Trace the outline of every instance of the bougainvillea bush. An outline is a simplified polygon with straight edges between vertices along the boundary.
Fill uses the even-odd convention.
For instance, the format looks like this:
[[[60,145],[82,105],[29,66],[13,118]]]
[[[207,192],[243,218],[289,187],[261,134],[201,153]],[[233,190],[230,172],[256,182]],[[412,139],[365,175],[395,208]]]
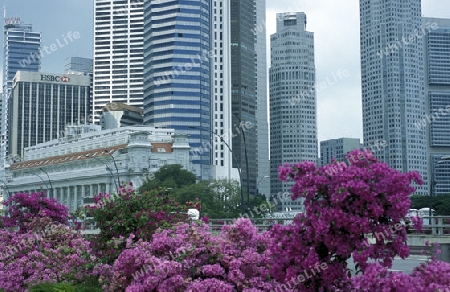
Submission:
[[[291,180],[296,182],[291,189],[293,200],[303,199],[306,212],[297,217],[292,226],[275,226],[272,231],[273,240],[271,247],[272,254],[276,259],[271,267],[271,274],[280,282],[298,282],[295,288],[301,291],[315,291],[319,289],[329,291],[350,289],[351,283],[347,262],[352,256],[359,271],[365,272],[370,258],[376,261],[383,267],[391,267],[394,256],[407,257],[409,253],[405,228],[399,228],[410,207],[409,197],[415,190],[411,183],[423,184],[418,172],[401,173],[384,163],[378,162],[369,151],[354,150],[347,155],[349,164],[334,161],[332,164],[320,167],[311,162],[279,166],[279,178],[284,181]],[[316,272],[304,281],[295,281],[299,274],[312,270],[316,263],[323,263],[328,268]],[[372,244],[368,244],[367,234],[372,234],[376,242]]]
[[[24,193],[17,193],[9,198],[7,201],[3,202],[6,210],[6,216],[2,217],[4,227],[19,227],[21,232],[27,232],[26,227],[27,223],[31,222],[34,218],[49,218],[53,221],[62,224],[67,224],[68,218],[68,208],[60,203],[55,199],[47,198],[45,192],[37,192],[32,194]]]
[[[9,227],[0,230],[0,287],[8,291],[24,291],[33,284],[40,282],[80,283],[86,277],[96,276],[105,291],[216,291],[250,291],[340,291],[400,291],[450,291],[450,264],[438,261],[436,257],[414,269],[410,275],[388,270],[395,256],[407,257],[409,253],[404,222],[410,206],[409,196],[422,181],[417,172],[401,173],[376,160],[370,152],[354,151],[347,156],[349,164],[335,162],[321,168],[309,162],[279,167],[280,180],[293,180],[292,199],[304,201],[306,212],[296,217],[291,225],[274,225],[270,231],[259,232],[248,219],[239,219],[232,225],[224,226],[219,235],[213,235],[202,221],[190,222],[187,218],[185,206],[176,205],[161,189],[139,195],[128,185],[121,186],[118,196],[100,194],[95,197],[95,205],[86,209],[86,215],[94,217],[101,231],[91,242],[61,223],[68,221],[65,209],[39,196],[32,197],[20,195],[20,199],[8,201],[9,217],[3,218]],[[413,217],[411,221],[418,230],[422,224],[421,220]],[[347,264],[352,258],[356,265],[356,270],[351,270]]]
[[[399,272],[393,272],[382,266],[379,263],[369,264],[363,275],[358,277],[353,277],[352,280],[353,289],[357,291],[385,291],[408,292],[415,291],[419,292],[424,291],[445,292],[450,291],[450,264],[433,259],[430,262],[424,263],[414,269],[410,275]]]
[[[67,208],[56,201],[47,199],[37,194],[16,194],[7,201],[7,213],[12,216],[3,218],[9,227],[0,229],[0,287],[7,291],[26,291],[35,284],[49,282],[80,282],[88,277],[93,276],[92,271],[97,261],[90,248],[90,242],[61,222],[67,222]]]
[[[269,291],[275,287],[275,281],[270,277],[268,267],[272,260],[268,246],[270,239],[268,232],[258,233],[257,228],[247,219],[238,219],[234,225],[223,227],[219,236],[213,236],[208,230],[208,225],[199,222],[195,223],[180,223],[171,229],[161,230],[154,234],[151,242],[140,241],[133,243],[133,235],[127,241],[127,247],[116,260],[108,277],[103,277],[101,281],[105,283],[105,290],[118,291],[125,289],[129,291],[246,291]]]
[[[153,233],[159,228],[168,228],[179,222],[183,222],[188,220],[187,211],[187,207],[179,204],[173,200],[161,189],[157,189],[140,193],[135,191],[131,184],[119,186],[119,191],[118,195],[100,194],[94,197],[94,206],[86,206],[86,215],[94,218],[100,231],[92,240],[94,250],[104,263],[112,264],[119,254],[125,247],[125,241],[132,233],[136,239],[150,240]]]

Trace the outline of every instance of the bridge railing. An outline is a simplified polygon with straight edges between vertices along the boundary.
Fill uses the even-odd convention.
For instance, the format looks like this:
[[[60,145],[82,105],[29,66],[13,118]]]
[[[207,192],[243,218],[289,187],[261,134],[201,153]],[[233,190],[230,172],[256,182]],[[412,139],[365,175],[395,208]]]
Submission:
[[[95,221],[90,217],[89,217],[79,222],[81,226],[81,233],[84,234],[98,234],[100,231]]]
[[[417,232],[413,227],[413,223],[406,224],[408,233],[413,234],[428,234],[435,235],[450,236],[450,216],[425,216],[422,217],[423,225],[422,231]],[[287,225],[291,223],[294,217],[287,217],[285,218],[252,218],[250,219],[255,227],[257,227],[259,231],[269,230],[272,226],[278,224],[283,225]],[[212,231],[216,231],[217,232],[221,230],[222,226],[227,225],[231,225],[235,223],[236,219],[209,219],[208,223]],[[86,220],[81,225],[82,229],[89,233],[95,232],[99,229],[94,222],[90,220]]]
[[[407,224],[408,233],[412,234],[419,233],[423,234],[442,235],[450,235],[450,216],[422,216],[423,226],[422,231],[416,231],[413,227],[412,221]],[[261,231],[270,229],[275,224],[287,225],[293,221],[294,217],[288,218],[251,218],[252,223]],[[219,231],[223,225],[230,225],[234,223],[237,219],[210,219],[209,222],[212,231]]]
[[[446,235],[450,236],[450,216],[422,216],[423,226],[422,231],[420,232],[416,232],[413,230],[412,234],[413,233],[422,233],[436,235]],[[414,228],[410,228],[410,230],[412,229]]]
[[[259,231],[269,230],[272,226],[278,224],[283,225],[287,225],[291,223],[294,218],[295,217],[288,217],[284,218],[252,218],[250,219],[254,226],[257,227]],[[237,219],[210,219],[209,218],[208,223],[211,229],[211,231],[220,231],[223,225],[230,225],[234,224]]]

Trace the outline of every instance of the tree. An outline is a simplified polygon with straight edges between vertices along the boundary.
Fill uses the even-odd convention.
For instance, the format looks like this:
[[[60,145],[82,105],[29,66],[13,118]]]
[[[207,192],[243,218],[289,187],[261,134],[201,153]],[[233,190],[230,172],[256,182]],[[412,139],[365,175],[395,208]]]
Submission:
[[[411,209],[419,209],[427,207],[429,207],[430,196],[417,195],[413,195],[410,197],[411,201]]]
[[[431,196],[431,203],[432,207],[435,211],[434,215],[443,216],[449,216],[450,214],[450,196],[448,195],[439,195],[435,196]],[[411,208],[414,209],[428,208],[430,203],[430,196],[414,195],[412,196],[411,197]]]
[[[141,187],[138,191],[143,192],[148,191],[158,187],[175,189],[191,185],[196,183],[196,176],[191,172],[183,168],[183,166],[178,164],[173,164],[169,165],[164,165],[157,171],[153,175],[154,179],[147,179],[145,183]]]
[[[95,202],[95,206],[86,206],[86,216],[93,217],[101,232],[92,239],[94,249],[100,257],[107,263],[112,263],[117,256],[125,247],[125,239],[133,233],[136,239],[150,240],[154,232],[159,228],[167,228],[178,222],[183,222],[188,220],[187,215],[187,209],[185,205],[178,204],[175,200],[171,199],[166,192],[161,189],[154,189],[141,193],[137,192],[130,186],[121,186],[119,189],[119,194],[112,197],[107,194],[100,194],[94,197]]]
[[[143,192],[151,190],[156,188],[169,189],[168,193],[170,197],[175,199],[178,203],[183,204],[203,198],[203,208],[201,213],[202,217],[207,216],[212,219],[221,218],[236,218],[241,217],[241,209],[240,186],[238,181],[231,180],[219,180],[201,181],[196,184],[196,176],[187,170],[183,169],[181,165],[176,164],[174,165],[165,165],[155,172],[152,180],[147,180],[138,191]],[[252,198],[251,205],[254,206],[262,204],[262,198]]]
[[[439,195],[439,197],[434,200],[433,201],[432,208],[435,209],[435,215],[442,216],[449,216],[450,214],[450,199],[449,195]]]
[[[279,166],[279,177],[281,181],[291,180],[296,182],[291,189],[293,201],[303,197],[306,212],[297,216],[292,225],[286,226],[275,225],[271,231],[273,238],[271,249],[273,256],[277,259],[271,268],[271,274],[278,281],[284,283],[293,283],[295,290],[302,291],[336,291],[335,283],[341,283],[340,290],[350,291],[350,276],[347,267],[347,260],[353,257],[358,272],[364,272],[370,265],[367,260],[372,259],[383,267],[391,267],[394,256],[399,255],[402,259],[409,255],[405,228],[402,228],[402,222],[408,213],[410,206],[409,196],[416,190],[411,183],[423,184],[422,180],[417,172],[401,173],[384,163],[379,163],[371,153],[354,150],[346,156],[353,164],[343,166],[337,162],[319,168],[313,162],[305,162],[292,165]],[[366,234],[372,234],[375,239],[375,244],[369,244]],[[311,275],[311,269],[318,264],[322,269]],[[304,275],[304,271],[310,271],[308,276]]]
[[[241,208],[240,187],[239,182],[235,180],[219,180],[212,183],[210,187],[212,191],[212,195],[209,200],[205,200],[206,205],[205,211],[206,215],[211,218],[236,218],[240,217]]]
[[[68,221],[68,208],[55,200],[47,198],[44,192],[38,193],[17,193],[3,203],[6,207],[6,215],[2,219],[6,228],[0,228],[0,291],[2,287],[7,291],[28,291],[31,286],[45,279],[46,282],[67,281],[82,283],[89,277],[97,260],[90,247],[90,243],[80,234],[67,225]]]
[[[47,198],[44,192],[31,193],[33,194],[23,193],[16,193],[5,202],[2,203],[6,206],[6,216],[3,217],[3,224],[7,227],[19,227],[21,231],[26,232],[27,224],[36,218],[49,218],[53,221],[63,224],[67,224],[68,220],[68,208],[64,205],[60,204],[56,199]]]
[[[268,269],[271,258],[268,247],[270,241],[267,232],[260,233],[254,225],[247,219],[240,218],[232,225],[227,225],[223,228],[218,236],[214,236],[208,229],[207,225],[198,222],[194,224],[179,224],[170,229],[155,233],[151,242],[138,242],[129,245],[114,263],[112,277],[103,281],[110,284],[108,291],[266,291],[276,291],[275,281],[268,276]]]
[[[307,292],[348,291],[443,291],[450,286],[450,264],[437,261],[436,258],[415,268],[411,275],[387,270],[396,254],[406,258],[408,254],[405,229],[401,223],[410,208],[409,195],[415,191],[412,183],[422,183],[418,172],[401,173],[368,156],[366,161],[359,161],[336,172],[336,164],[319,167],[309,162],[282,166],[279,170],[281,180],[291,179],[295,181],[292,191],[292,200],[304,197],[306,213],[298,216],[291,225],[276,225],[269,231],[259,232],[248,219],[240,218],[232,225],[225,225],[217,237],[210,232],[207,225],[197,222],[175,225],[171,229],[158,230],[149,242],[127,240],[127,249],[121,253],[102,282],[112,284],[108,290],[151,291],[303,291]],[[360,276],[352,276],[346,262],[351,256],[364,274]],[[372,244],[367,241],[366,234],[372,234],[376,240]],[[349,155],[361,154],[358,150]],[[415,224],[421,225],[413,216]]]
[[[179,202],[181,205],[189,201],[193,201],[197,198],[201,200],[202,217],[206,216],[211,219],[236,218],[240,217],[241,209],[240,186],[238,181],[230,180],[212,180],[208,181],[200,181],[199,183],[190,185],[170,191],[169,195]]]

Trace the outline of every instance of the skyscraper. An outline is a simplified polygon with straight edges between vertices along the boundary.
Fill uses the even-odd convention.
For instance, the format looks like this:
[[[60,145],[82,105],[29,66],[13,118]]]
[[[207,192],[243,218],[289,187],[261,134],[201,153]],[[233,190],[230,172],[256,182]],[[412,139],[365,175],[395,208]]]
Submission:
[[[211,10],[210,1],[202,0],[183,1],[179,0],[161,0],[159,1],[146,1],[144,5],[144,123],[151,126],[172,128],[183,133],[190,135],[190,147],[197,150],[199,155],[191,153],[194,170],[198,178],[209,179],[211,164],[211,113],[212,109],[211,78],[211,60],[216,52],[211,51],[211,23],[210,14]]]
[[[99,122],[99,116],[103,108],[107,103],[116,102],[142,107],[143,103],[143,1],[123,0],[94,0],[94,64],[93,87],[93,102],[92,106],[95,124]]]
[[[256,81],[257,107],[257,112],[256,114],[257,122],[258,168],[257,185],[258,193],[269,197],[270,193],[270,172],[269,149],[268,111],[267,107],[268,103],[267,84],[267,75],[266,30],[266,17],[265,0],[254,0],[254,5],[256,9],[254,21],[254,33],[256,37],[255,49],[256,53],[255,60],[257,72],[255,75]],[[257,28],[264,28],[260,30]]]
[[[89,88],[90,92],[90,104],[92,104],[93,98],[93,59],[80,57],[68,57],[65,61],[65,73],[68,74],[86,75],[90,77],[90,84]],[[92,113],[92,106],[89,110],[90,114],[88,121],[91,123],[94,121]]]
[[[15,77],[13,86],[10,97],[9,108],[9,125],[8,141],[10,154],[23,156],[24,148],[59,138],[64,136],[65,126],[76,124],[88,124],[90,111],[90,77],[81,75],[59,74],[43,73],[23,71],[18,71]]]
[[[3,88],[1,114],[1,141],[0,146],[1,150],[0,157],[1,165],[0,169],[4,169],[6,156],[8,153],[8,102],[15,74],[19,70],[24,70],[34,72],[39,72],[41,63],[40,60],[42,56],[41,47],[41,33],[32,31],[32,25],[21,22],[19,18],[6,18],[4,21],[4,59],[3,82]]]
[[[212,109],[212,131],[217,134],[212,135],[212,178],[219,179],[239,179],[239,173],[236,165],[233,170],[233,155],[221,139],[223,139],[227,145],[231,147],[233,135],[232,120],[231,73],[231,46],[230,42],[231,38],[230,23],[231,23],[230,4],[230,0],[213,0],[212,6],[211,44],[214,55],[211,59],[211,70],[213,104]]]
[[[325,165],[330,163],[333,158],[338,161],[345,161],[347,153],[351,151],[356,149],[360,149],[361,145],[360,143],[360,139],[356,138],[341,138],[335,139],[325,140],[320,142],[320,165]]]
[[[388,145],[376,154],[377,158],[387,163],[391,167],[403,172],[418,170],[425,182],[424,186],[419,186],[416,193],[427,194],[427,146],[425,129],[420,129],[415,126],[416,121],[425,117],[424,72],[423,39],[426,28],[422,27],[420,0],[360,0],[360,32],[362,88],[363,125],[364,144],[371,144],[378,140],[385,140]]]
[[[93,59],[78,57],[67,57],[65,61],[65,73],[68,74],[78,74],[91,75],[93,72]]]
[[[292,185],[290,182],[279,182],[277,168],[284,163],[295,163],[303,161],[310,161],[317,162],[317,130],[314,53],[314,34],[306,30],[306,15],[302,12],[277,14],[277,32],[271,36],[271,66],[269,70],[270,100],[270,135],[271,195],[275,195],[280,192],[289,192]],[[301,200],[293,202],[289,199],[282,203],[282,210],[303,210],[303,205]]]
[[[428,176],[435,179],[434,195],[447,194],[450,187],[450,162],[438,163],[440,157],[450,155],[450,48],[450,19],[432,18],[423,18],[423,27],[430,27],[431,29],[425,36],[425,84],[426,116],[415,122],[417,128],[427,130],[429,157],[430,159]]]
[[[249,189],[251,195],[255,195],[257,190],[258,162],[257,120],[256,116],[257,108],[256,78],[257,72],[255,61],[256,54],[255,49],[256,37],[254,33],[255,21],[255,13],[256,9],[254,0],[230,0],[231,30],[231,78],[232,82],[231,86],[232,94],[232,127],[235,129],[244,123],[250,123],[255,126],[246,131],[238,131],[234,130],[232,141],[232,149],[241,167],[245,189]],[[237,167],[236,163],[232,163],[234,167]]]

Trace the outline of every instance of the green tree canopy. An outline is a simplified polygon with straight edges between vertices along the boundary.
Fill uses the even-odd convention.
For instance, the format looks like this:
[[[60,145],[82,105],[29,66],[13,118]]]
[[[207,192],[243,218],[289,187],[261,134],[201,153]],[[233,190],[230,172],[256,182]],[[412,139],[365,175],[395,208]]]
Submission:
[[[437,195],[431,197],[432,202],[431,203],[432,207],[435,211],[435,215],[444,216],[449,216],[450,214],[450,195]],[[411,197],[411,208],[414,209],[428,208],[430,203],[430,198],[429,196],[418,195],[414,195],[412,196]]]
[[[202,208],[201,215],[202,217],[207,216],[212,219],[223,218],[238,218],[241,211],[240,186],[238,181],[220,180],[212,180],[208,181],[202,181],[196,184],[187,186],[170,191],[170,196],[177,200],[181,205],[189,201],[194,201],[197,197],[201,202]]]
[[[95,205],[91,206],[86,206],[84,211],[88,218],[92,216],[101,232],[92,238],[93,248],[101,257],[105,262],[111,264],[118,255],[125,247],[125,241],[131,234],[135,234],[135,240],[141,239],[146,240],[150,240],[154,232],[159,228],[169,228],[178,222],[188,221],[187,212],[187,207],[178,203],[173,199],[162,189],[155,189],[141,193],[135,191],[129,187],[124,189],[117,195],[112,196],[105,194],[100,194],[94,197]]]
[[[143,184],[139,190],[140,193],[160,188],[164,190],[171,189],[166,193],[180,204],[184,205],[188,202],[193,202],[197,199],[202,200],[202,204],[201,217],[207,216],[212,219],[229,218],[237,218],[241,217],[241,190],[239,181],[231,180],[213,180],[196,182],[196,176],[191,172],[183,168],[182,165],[174,164],[176,165],[166,165],[162,167],[152,176]],[[264,198],[260,197],[251,198],[250,207],[251,211],[256,207],[264,204]],[[263,214],[252,212],[248,210],[246,193],[243,193],[246,209],[245,213],[252,217],[261,217]]]
[[[183,168],[183,166],[178,164],[163,165],[159,170],[155,172],[152,179],[147,179],[145,183],[141,186],[140,191],[142,192],[151,190],[158,187],[175,189],[191,185],[196,183],[196,176],[191,172]]]
[[[233,180],[211,180],[207,181],[200,181],[199,183],[176,189],[170,191],[170,195],[181,204],[185,204],[187,202],[194,201],[198,198],[201,202],[202,207],[201,214],[202,217],[207,216],[211,219],[223,219],[238,218],[242,216],[241,205],[241,190],[239,181]],[[261,208],[263,204],[268,205],[263,196],[250,197],[250,211],[248,210],[246,193],[243,193],[246,209],[245,213],[249,218],[254,217],[256,218],[264,216],[262,210],[268,210],[268,208]]]

